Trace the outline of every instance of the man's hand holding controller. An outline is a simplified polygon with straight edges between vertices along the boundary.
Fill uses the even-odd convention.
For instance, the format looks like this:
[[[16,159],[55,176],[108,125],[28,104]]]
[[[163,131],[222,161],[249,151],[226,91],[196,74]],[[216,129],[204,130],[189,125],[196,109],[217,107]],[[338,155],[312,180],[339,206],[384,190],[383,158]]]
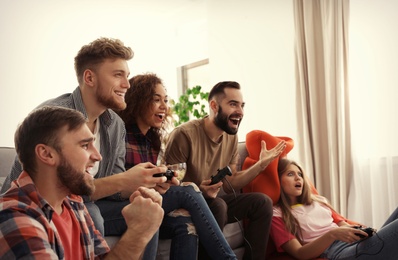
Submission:
[[[171,180],[173,179],[171,178],[176,176],[174,171],[169,169],[168,168],[165,172],[161,173],[154,174],[153,177],[160,177],[165,176],[169,182]]]
[[[128,198],[132,193],[142,186],[150,188],[154,187],[158,184],[164,183],[166,180],[166,178],[153,178],[153,175],[160,172],[165,172],[168,168],[164,166],[157,166],[149,162],[141,163],[129,169],[125,173],[115,174],[118,178],[123,178],[120,180],[120,184],[122,187],[122,197]]]
[[[229,166],[227,166],[223,168],[218,170],[216,175],[215,176],[211,176],[211,180],[206,180],[201,183],[200,188],[203,194],[206,198],[215,198],[220,190],[221,186],[224,184],[221,182],[225,177],[227,175],[231,176],[232,174],[231,170]]]
[[[175,185],[180,185],[180,180],[177,178],[179,177],[177,172],[173,169],[178,168],[177,165],[182,165],[182,163],[178,163],[180,164],[169,165],[165,167],[167,167],[166,171],[154,174],[153,177],[166,177],[166,179],[167,179],[165,184],[169,185],[168,186],[167,189],[169,188],[170,184]],[[185,172],[186,166],[184,163],[184,174],[185,176]],[[161,185],[164,186],[164,184]],[[182,178],[181,179],[182,181]]]
[[[215,176],[211,176],[211,181],[209,185],[211,185],[215,184],[219,182],[223,179],[224,179],[226,175],[232,176],[232,174],[231,170],[229,166],[227,166],[221,169],[218,169],[217,174]]]

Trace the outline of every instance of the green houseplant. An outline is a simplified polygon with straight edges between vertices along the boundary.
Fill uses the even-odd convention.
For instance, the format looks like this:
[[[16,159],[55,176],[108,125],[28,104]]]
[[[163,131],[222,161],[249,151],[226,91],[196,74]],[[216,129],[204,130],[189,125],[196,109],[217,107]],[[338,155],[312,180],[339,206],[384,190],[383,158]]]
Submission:
[[[177,102],[171,99],[171,107],[174,118],[174,126],[177,126],[181,124],[190,120],[191,116],[195,118],[201,118],[207,115],[206,108],[209,92],[203,92],[201,86],[197,85],[195,87],[189,88],[179,98]]]

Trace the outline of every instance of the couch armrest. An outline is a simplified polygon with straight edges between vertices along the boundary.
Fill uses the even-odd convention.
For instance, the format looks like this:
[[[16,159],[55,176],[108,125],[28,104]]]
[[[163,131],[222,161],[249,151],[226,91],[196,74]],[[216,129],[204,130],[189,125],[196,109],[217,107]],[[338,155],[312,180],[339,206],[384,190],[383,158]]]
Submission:
[[[15,159],[16,153],[15,148],[11,147],[0,147],[0,190],[2,186],[5,179],[8,175],[10,172]]]

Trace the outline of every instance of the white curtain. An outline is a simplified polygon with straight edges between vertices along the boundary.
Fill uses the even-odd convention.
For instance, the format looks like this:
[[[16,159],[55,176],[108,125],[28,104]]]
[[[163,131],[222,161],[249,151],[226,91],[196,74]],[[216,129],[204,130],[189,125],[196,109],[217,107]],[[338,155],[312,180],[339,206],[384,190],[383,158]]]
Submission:
[[[293,0],[294,6],[296,37],[296,72],[298,107],[299,150],[304,167],[310,173],[320,193],[330,199],[333,206],[348,218],[379,229],[388,216],[398,205],[398,118],[395,113],[398,109],[398,35],[396,31],[398,2],[390,0],[321,0]]]
[[[396,27],[398,20],[396,13],[398,9],[398,2],[389,0],[374,1],[370,0],[350,0],[350,53],[349,60],[351,119],[351,126],[354,168],[348,203],[348,217],[359,221],[369,226],[380,228],[388,216],[398,205],[398,118],[396,114],[398,107],[398,35]]]
[[[336,210],[346,216],[347,198],[351,169],[350,131],[349,120],[347,71],[348,67],[347,62],[348,42],[347,38],[348,22],[348,0],[294,0],[295,29],[296,33],[295,41],[297,98],[298,110],[297,115],[298,127],[300,160],[303,164],[306,171],[312,178],[316,187],[321,194],[328,198]]]

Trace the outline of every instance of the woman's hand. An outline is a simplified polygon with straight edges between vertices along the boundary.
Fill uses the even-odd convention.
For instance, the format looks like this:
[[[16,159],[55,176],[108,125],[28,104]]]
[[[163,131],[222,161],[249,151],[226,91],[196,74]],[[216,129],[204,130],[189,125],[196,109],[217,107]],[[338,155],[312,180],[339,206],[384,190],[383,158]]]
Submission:
[[[367,233],[359,229],[354,228],[354,226],[348,225],[344,225],[337,228],[335,228],[330,231],[329,231],[332,236],[335,240],[339,240],[348,243],[352,243],[362,239],[359,235],[362,235],[366,237],[369,235]]]

